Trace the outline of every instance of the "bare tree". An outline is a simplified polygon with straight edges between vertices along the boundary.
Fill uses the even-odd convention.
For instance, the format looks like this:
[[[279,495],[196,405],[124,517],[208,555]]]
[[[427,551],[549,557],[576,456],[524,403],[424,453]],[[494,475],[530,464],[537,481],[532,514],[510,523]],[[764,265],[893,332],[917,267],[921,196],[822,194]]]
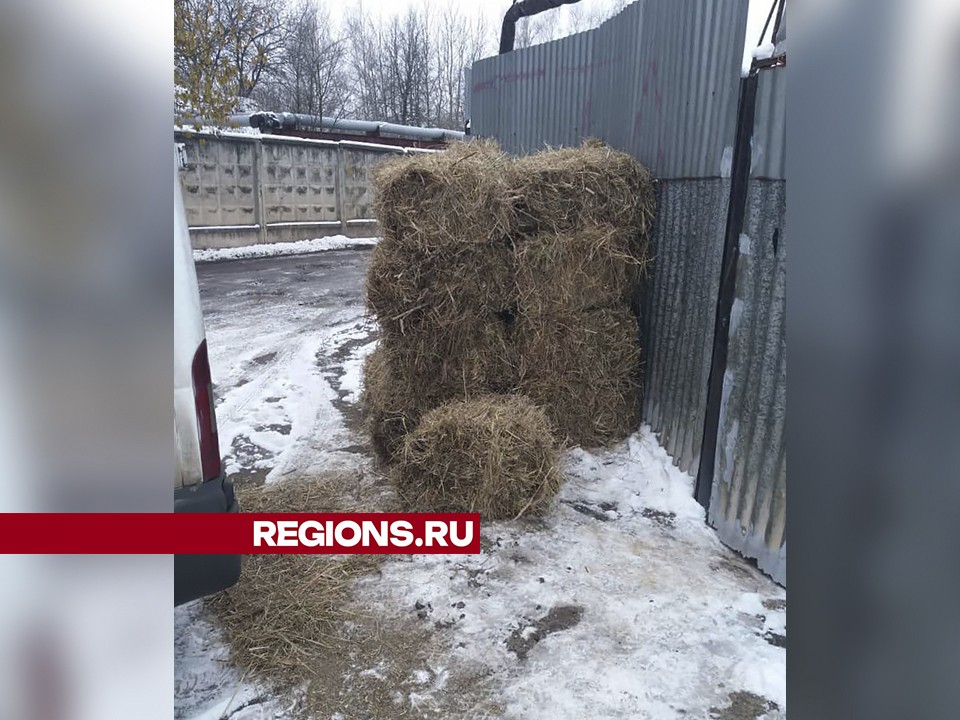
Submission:
[[[280,0],[174,0],[178,18],[177,78],[192,78],[200,68],[202,77],[193,81],[195,86],[221,88],[232,98],[250,98],[265,109],[338,116],[352,114],[362,118],[418,125],[462,126],[465,93],[464,69],[484,55],[496,41],[481,9],[467,11],[453,4],[431,7],[424,3],[382,17],[368,13],[360,3],[352,6],[336,24],[323,0],[291,0],[295,4],[284,10]],[[181,28],[180,17],[189,19]]]
[[[385,41],[382,25],[372,20],[365,14],[361,5],[356,5],[347,16],[345,23],[345,36],[348,42],[349,60],[353,72],[354,98],[351,109],[359,116],[373,119],[386,117],[387,113],[387,75],[385,58],[383,54]]]
[[[432,60],[438,88],[438,96],[435,108],[434,123],[442,127],[459,128],[463,122],[463,106],[465,93],[470,90],[464,86],[464,69],[482,57],[491,42],[485,17],[480,11],[472,18],[462,13],[458,6],[448,5],[439,16],[438,28],[432,48]]]
[[[394,16],[387,25],[388,79],[389,98],[388,109],[392,120],[404,124],[424,124],[429,114],[429,69],[429,54],[427,28],[424,17],[412,6],[403,17]]]
[[[583,2],[568,6],[567,27],[568,34],[576,33],[595,28],[621,11],[634,0],[604,0],[591,4]]]
[[[422,124],[429,121],[432,98],[429,29],[423,14],[411,6],[403,16],[395,15],[380,23],[366,15],[360,6],[347,18],[346,25],[350,48],[350,62],[353,67],[357,92],[356,112],[368,118],[382,119],[405,124]]]
[[[556,8],[533,16],[520,18],[517,22],[514,48],[520,49],[547,42],[558,38],[563,35],[562,17],[560,9]]]
[[[282,15],[283,4],[278,0],[220,0],[231,29],[232,44],[229,50],[231,66],[235,74],[238,96],[245,98],[249,97],[265,73],[275,66],[284,45],[284,27]]]
[[[327,7],[312,0],[300,0],[292,9],[285,20],[284,42],[281,54],[271,73],[256,91],[255,96],[261,107],[307,114],[342,116],[350,98],[350,84],[345,70],[346,42],[334,32]]]

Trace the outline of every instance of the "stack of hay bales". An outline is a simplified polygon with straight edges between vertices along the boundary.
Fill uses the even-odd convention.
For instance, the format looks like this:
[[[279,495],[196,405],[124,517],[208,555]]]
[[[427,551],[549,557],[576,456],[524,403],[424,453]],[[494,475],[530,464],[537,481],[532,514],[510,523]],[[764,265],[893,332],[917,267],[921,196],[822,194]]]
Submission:
[[[382,460],[393,459],[405,434],[414,428],[424,413],[450,399],[512,391],[516,384],[517,366],[508,328],[501,318],[512,312],[517,300],[509,238],[511,210],[505,184],[508,160],[493,143],[457,143],[445,152],[393,159],[381,165],[376,173],[376,211],[383,238],[373,254],[367,280],[367,300],[381,327],[381,345],[366,363],[366,408],[374,445]]]
[[[395,475],[402,495],[420,509],[477,508],[494,518],[533,508],[557,488],[556,457],[538,450],[531,454],[522,449],[541,448],[546,417],[554,445],[603,445],[623,438],[636,427],[639,386],[639,344],[630,298],[647,258],[646,245],[653,213],[652,185],[648,173],[628,156],[596,143],[509,160],[491,141],[453,144],[447,151],[389,160],[376,171],[377,215],[383,237],[373,254],[367,280],[367,303],[381,325],[381,343],[366,364],[364,403],[375,451],[383,462],[396,462]],[[472,467],[470,478],[457,478],[446,456]],[[523,503],[512,502],[509,487],[522,488]],[[426,487],[413,483],[412,477],[429,478]],[[492,478],[499,477],[505,485],[496,491]],[[490,499],[503,494],[503,505]],[[519,471],[534,464],[537,472]]]
[[[510,181],[515,220],[516,276],[520,307],[516,333],[519,358],[518,389],[545,408],[562,443],[570,445],[599,446],[624,438],[637,426],[639,405],[640,371],[637,320],[630,306],[631,296],[648,258],[647,244],[653,216],[652,184],[648,172],[627,155],[590,140],[583,147],[544,151],[518,159],[511,167]]]

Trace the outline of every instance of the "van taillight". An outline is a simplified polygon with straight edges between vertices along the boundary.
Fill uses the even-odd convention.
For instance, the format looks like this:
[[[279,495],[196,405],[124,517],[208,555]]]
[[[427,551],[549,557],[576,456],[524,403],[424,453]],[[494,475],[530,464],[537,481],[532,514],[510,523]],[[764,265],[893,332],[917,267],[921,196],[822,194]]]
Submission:
[[[199,346],[194,356],[191,371],[198,427],[203,479],[207,480],[219,477],[221,473],[221,463],[211,378],[206,339]]]

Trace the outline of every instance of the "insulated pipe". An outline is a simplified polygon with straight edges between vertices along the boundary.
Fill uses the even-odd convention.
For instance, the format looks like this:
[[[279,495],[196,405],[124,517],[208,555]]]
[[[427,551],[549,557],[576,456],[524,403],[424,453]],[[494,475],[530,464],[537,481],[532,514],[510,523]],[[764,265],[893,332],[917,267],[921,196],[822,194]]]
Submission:
[[[504,16],[502,27],[499,54],[510,53],[514,48],[516,23],[520,18],[532,16],[565,4],[573,4],[581,0],[523,0],[514,3],[507,11]]]
[[[236,123],[262,129],[295,128],[318,128],[322,130],[335,130],[362,133],[370,135],[390,135],[421,140],[459,140],[464,138],[464,132],[439,128],[425,128],[380,122],[340,119],[330,117],[288,113],[259,112],[251,114],[233,115],[230,120]]]

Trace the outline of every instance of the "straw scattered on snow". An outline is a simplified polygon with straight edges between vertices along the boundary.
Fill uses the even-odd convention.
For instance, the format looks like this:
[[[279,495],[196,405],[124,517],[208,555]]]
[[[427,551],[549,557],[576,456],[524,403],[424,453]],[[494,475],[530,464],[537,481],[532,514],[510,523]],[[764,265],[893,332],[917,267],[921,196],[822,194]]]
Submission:
[[[258,554],[243,557],[241,578],[235,586],[206,600],[229,641],[232,662],[248,676],[269,682],[279,687],[292,688],[309,679],[325,650],[336,646],[344,621],[351,617],[345,609],[353,579],[374,570],[381,559],[371,555],[344,556],[299,554],[279,555]],[[342,474],[334,473],[327,477],[238,489],[238,497],[244,512],[321,512],[344,511],[343,506],[333,500],[337,487],[346,481]]]

